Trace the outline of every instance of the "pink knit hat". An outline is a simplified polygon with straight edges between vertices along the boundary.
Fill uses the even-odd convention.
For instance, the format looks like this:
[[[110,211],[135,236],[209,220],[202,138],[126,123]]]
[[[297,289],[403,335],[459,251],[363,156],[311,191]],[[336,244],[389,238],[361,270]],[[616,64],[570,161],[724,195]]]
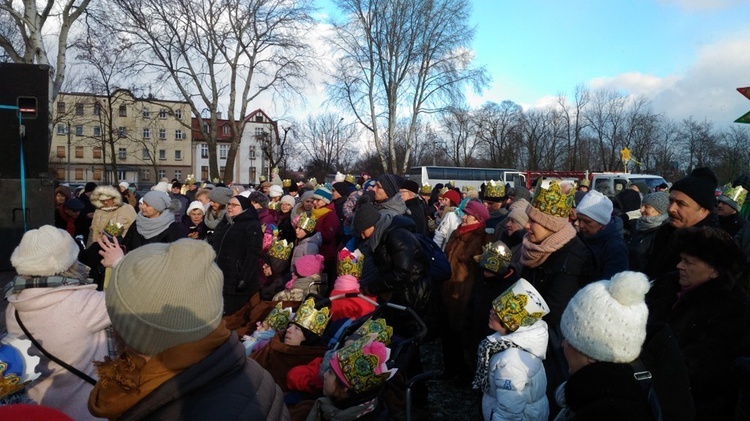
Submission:
[[[298,259],[294,264],[296,273],[302,277],[308,277],[317,274],[321,273],[323,267],[324,257],[319,254],[314,255],[306,255]]]
[[[359,281],[355,276],[349,275],[339,275],[336,279],[334,285],[334,289],[342,291],[359,291],[360,287]]]

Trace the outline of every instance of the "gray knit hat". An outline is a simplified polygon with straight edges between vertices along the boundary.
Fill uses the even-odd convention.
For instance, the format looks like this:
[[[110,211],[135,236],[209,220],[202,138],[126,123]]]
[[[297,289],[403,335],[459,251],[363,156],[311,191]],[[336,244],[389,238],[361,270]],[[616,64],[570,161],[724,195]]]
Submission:
[[[223,285],[223,274],[214,262],[215,254],[211,246],[204,242],[191,239],[183,239],[167,244],[160,243],[144,245],[128,253],[114,269],[105,293],[106,307],[113,325],[126,344],[144,354],[153,356],[171,347],[199,340],[207,336],[217,328],[222,319],[223,307],[222,289]]]
[[[669,194],[665,192],[656,192],[645,195],[642,200],[642,205],[650,205],[655,209],[662,215],[668,215],[669,199]]]
[[[209,193],[209,199],[213,202],[218,203],[222,205],[226,205],[233,196],[231,189],[224,187],[214,187]]]
[[[145,194],[142,200],[157,211],[161,213],[166,209],[170,207],[171,203],[171,199],[167,193],[161,191],[153,190]]]

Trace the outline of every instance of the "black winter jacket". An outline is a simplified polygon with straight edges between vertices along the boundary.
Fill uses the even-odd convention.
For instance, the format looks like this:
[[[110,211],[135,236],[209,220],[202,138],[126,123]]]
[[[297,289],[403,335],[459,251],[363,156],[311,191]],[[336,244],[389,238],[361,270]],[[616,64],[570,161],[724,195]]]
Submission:
[[[259,274],[263,235],[256,210],[251,207],[233,218],[231,225],[225,216],[215,229],[212,244],[217,256],[216,261],[224,276],[223,294],[224,298],[224,315],[231,315],[241,308],[259,289]]]
[[[425,208],[426,206],[421,198],[416,197],[405,201],[405,203],[409,212],[408,216],[415,222],[415,232],[420,234],[427,235],[428,233],[428,228],[427,219],[425,215]]]
[[[268,372],[253,360],[246,357],[245,351],[234,332],[227,341],[206,358],[167,381],[137,403],[121,416],[118,420],[181,420],[186,421],[197,420],[286,420],[291,419],[283,401],[283,394]]]
[[[676,270],[676,266],[680,260],[679,254],[676,247],[672,242],[674,232],[678,229],[668,223],[659,228],[655,236],[652,249],[653,253],[650,257],[644,272],[651,279],[657,280],[662,276],[668,273]],[[698,227],[718,227],[718,222],[715,214],[711,213],[705,218],[693,226]]]
[[[171,243],[187,236],[187,232],[181,224],[173,222],[162,232],[151,238],[147,239],[137,231],[137,221],[134,220],[123,239],[123,244],[126,248],[126,252],[129,252],[143,245],[155,243]]]

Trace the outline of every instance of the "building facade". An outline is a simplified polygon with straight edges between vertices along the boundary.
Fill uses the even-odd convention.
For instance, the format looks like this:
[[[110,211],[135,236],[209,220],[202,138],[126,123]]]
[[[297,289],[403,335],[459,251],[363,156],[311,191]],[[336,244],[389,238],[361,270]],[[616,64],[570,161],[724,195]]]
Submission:
[[[145,189],[156,183],[162,178],[184,180],[192,171],[190,108],[187,102],[135,97],[130,91],[122,89],[114,92],[111,96],[80,93],[59,93],[55,103],[53,113],[54,124],[49,166],[51,174],[59,180],[74,183],[90,182],[114,184],[124,180]],[[112,171],[112,162],[116,162],[116,170]]]

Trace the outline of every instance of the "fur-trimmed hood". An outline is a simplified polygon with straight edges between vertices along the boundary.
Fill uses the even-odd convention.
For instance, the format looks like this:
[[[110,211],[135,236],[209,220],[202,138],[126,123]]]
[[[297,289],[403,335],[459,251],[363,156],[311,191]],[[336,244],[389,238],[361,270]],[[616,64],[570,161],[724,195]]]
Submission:
[[[114,198],[114,207],[119,207],[123,205],[122,197],[121,193],[114,187],[109,185],[104,185],[96,187],[91,196],[91,202],[97,209],[101,209],[103,206],[102,200],[109,198]]]

